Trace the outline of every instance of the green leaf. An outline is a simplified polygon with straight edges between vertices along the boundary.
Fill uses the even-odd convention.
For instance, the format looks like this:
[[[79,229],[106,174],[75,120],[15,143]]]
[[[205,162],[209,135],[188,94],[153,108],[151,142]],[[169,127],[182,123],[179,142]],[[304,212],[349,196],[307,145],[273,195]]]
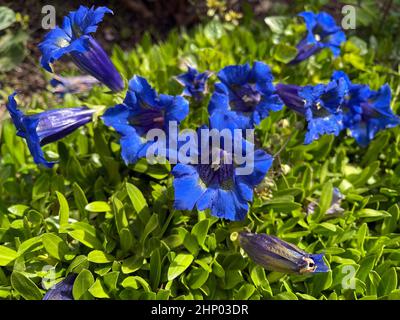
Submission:
[[[160,254],[159,249],[157,249],[152,252],[150,259],[150,277],[151,285],[154,291],[158,287],[161,277],[161,267],[162,267]]]
[[[360,210],[358,213],[358,217],[361,218],[365,218],[368,222],[380,220],[391,217],[391,214],[385,211],[380,211],[372,209],[367,208]]]
[[[113,196],[112,200],[114,216],[115,216],[115,220],[118,233],[121,234],[121,230],[125,228],[128,228],[128,221],[125,212],[123,204],[118,198],[114,197]]]
[[[379,283],[378,288],[378,296],[385,296],[389,294],[398,287],[397,286],[398,281],[396,269],[392,267],[384,273]]]
[[[97,201],[89,203],[85,206],[85,210],[89,211],[90,212],[107,212],[111,211],[111,209],[107,202],[101,201]]]
[[[14,11],[7,7],[3,6],[1,7],[0,8],[0,31],[5,29],[12,25],[16,20],[16,17]]]
[[[397,204],[395,204],[389,208],[388,212],[391,216],[392,217],[385,218],[382,224],[382,233],[383,235],[391,233],[395,231],[397,227],[397,224],[400,218],[400,212],[399,208]]]
[[[89,263],[86,256],[84,255],[79,255],[72,261],[67,270],[67,273],[71,273],[71,272],[75,273],[79,273],[84,269],[90,268],[89,267]]]
[[[269,27],[273,33],[282,34],[283,34],[286,29],[288,24],[290,21],[291,20],[287,17],[283,16],[269,16],[264,19],[264,21]]]
[[[129,258],[128,258],[123,261],[121,269],[124,274],[127,274],[132,273],[138,270],[142,267],[143,263],[143,258],[139,256],[133,256]]]
[[[91,251],[88,255],[88,261],[99,264],[108,263],[112,262],[116,259],[113,256],[102,251],[98,250],[93,250],[95,251]]]
[[[11,284],[14,289],[26,300],[41,300],[42,298],[42,294],[39,289],[33,281],[26,277],[23,273],[16,271],[14,271],[11,275]]]
[[[0,266],[5,266],[12,262],[13,261],[18,257],[18,255],[16,251],[7,247],[3,246],[0,245]]]
[[[200,221],[194,225],[194,226],[191,231],[191,234],[195,236],[199,245],[202,247],[203,247],[207,234],[209,227],[210,224],[209,219],[205,219],[201,221]]]
[[[252,284],[247,283],[241,286],[241,287],[235,296],[235,300],[247,300],[252,296],[256,289]]]
[[[69,226],[75,230],[69,231],[68,232],[68,233],[71,237],[80,242],[88,247],[93,249],[97,249],[101,250],[102,246],[101,242],[97,239],[96,234],[96,229],[92,226],[86,223],[82,222],[77,222]]]
[[[319,204],[320,210],[321,215],[325,214],[328,209],[330,208],[332,201],[333,191],[333,187],[331,182],[326,182],[328,183],[325,183],[322,189],[321,194],[320,200]]]
[[[158,215],[157,214],[153,214],[148,221],[141,236],[141,242],[144,242],[146,239],[159,225],[158,219]]]
[[[150,215],[147,203],[142,193],[136,186],[129,183],[126,183],[126,189],[129,197],[134,208],[136,212],[144,223],[148,221],[150,219]]]
[[[56,190],[57,199],[58,197],[59,207],[59,219],[60,231],[61,233],[68,224],[69,214],[69,206],[67,201],[63,195],[57,191]]]
[[[72,293],[75,300],[79,300],[83,298],[85,296],[89,289],[94,283],[94,278],[92,274],[89,270],[83,269],[78,275],[74,283]]]
[[[85,208],[88,203],[86,196],[84,192],[80,186],[75,182],[74,182],[72,186],[74,199],[76,205],[81,215],[81,217],[86,215],[86,213]]]
[[[176,255],[176,256],[170,265],[168,269],[168,281],[170,281],[174,279],[183,273],[190,265],[192,263],[194,259],[193,255],[181,253],[181,254]]]
[[[58,236],[52,233],[45,233],[47,234],[43,234],[42,239],[43,245],[45,249],[49,254],[50,255],[58,260],[72,260],[75,256],[69,253],[69,250],[70,252],[68,245]]]
[[[20,204],[16,204],[18,205],[14,205],[8,208],[8,211],[13,214],[17,216],[22,217],[24,214],[29,208],[28,206]]]
[[[107,274],[103,276],[104,283],[109,290],[112,291],[112,292],[117,290],[118,280],[120,273],[119,271],[112,271],[114,272],[107,273]]]
[[[96,298],[110,298],[110,297],[106,291],[104,286],[102,282],[99,278],[97,278],[93,285],[87,290]]]
[[[285,64],[288,63],[295,58],[297,54],[297,50],[296,47],[291,46],[284,43],[280,43],[275,47],[274,54],[274,59]]]
[[[42,235],[41,235],[29,239],[25,241],[20,245],[19,245],[17,254],[20,256],[24,254],[26,253],[24,252],[32,252],[32,251],[40,249],[40,248],[42,244]]]
[[[202,268],[197,268],[195,269],[194,269],[188,274],[187,281],[188,284],[191,289],[198,289],[202,287],[206,282],[207,281],[210,273]]]

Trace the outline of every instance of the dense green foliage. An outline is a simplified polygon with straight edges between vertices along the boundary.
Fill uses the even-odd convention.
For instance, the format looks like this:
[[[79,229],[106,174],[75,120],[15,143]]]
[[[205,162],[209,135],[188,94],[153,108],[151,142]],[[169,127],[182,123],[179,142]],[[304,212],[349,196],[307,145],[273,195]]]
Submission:
[[[303,145],[305,120],[285,108],[264,120],[256,131],[259,146],[276,156],[273,167],[263,183],[257,188],[254,201],[245,221],[229,222],[213,217],[207,212],[185,212],[173,210],[173,191],[169,165],[148,165],[145,160],[127,168],[121,160],[117,134],[99,121],[86,127],[57,143],[44,147],[49,158],[59,158],[59,163],[51,170],[39,169],[32,161],[24,141],[18,137],[10,120],[1,122],[0,201],[0,298],[15,299],[41,299],[45,291],[68,272],[79,273],[73,289],[74,299],[112,298],[118,299],[400,299],[398,284],[400,228],[400,213],[398,205],[400,197],[400,128],[385,130],[366,148],[359,148],[352,138],[325,136],[309,145]],[[155,45],[147,34],[130,53],[114,48],[113,61],[126,80],[136,74],[144,76],[160,93],[179,94],[182,87],[172,78],[183,71],[185,61],[201,70],[217,71],[224,66],[260,60],[270,64],[277,82],[305,85],[328,81],[334,70],[344,70],[355,82],[368,84],[375,90],[384,83],[389,83],[393,92],[392,109],[399,112],[400,73],[392,68],[391,51],[382,51],[380,38],[359,38],[351,35],[336,60],[328,49],[298,66],[285,65],[296,55],[295,46],[306,28],[294,18],[270,17],[265,23],[251,21],[245,17],[239,27],[214,21],[189,32],[172,32],[164,42]],[[307,276],[289,275],[266,271],[249,260],[239,249],[234,233],[245,228],[278,236],[311,253],[324,252],[331,269],[328,273]],[[95,88],[87,95],[66,95],[63,101],[48,92],[36,94],[27,110],[35,112],[57,106],[69,107],[87,105],[100,110],[121,102],[123,97],[109,94],[105,88]],[[201,105],[191,104],[191,112],[183,127],[193,127],[207,122],[208,97]],[[341,217],[330,217],[325,214],[331,201],[333,187],[338,187],[345,197],[341,204],[345,211]],[[349,265],[356,271],[354,288],[343,287],[343,278],[349,275]],[[306,215],[306,207],[312,201],[320,201],[314,214]]]

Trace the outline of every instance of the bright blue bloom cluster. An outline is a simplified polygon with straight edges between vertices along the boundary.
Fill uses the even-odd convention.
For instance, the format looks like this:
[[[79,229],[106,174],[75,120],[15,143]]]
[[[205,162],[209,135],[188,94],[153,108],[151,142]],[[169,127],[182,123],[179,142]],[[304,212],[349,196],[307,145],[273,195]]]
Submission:
[[[212,74],[211,72],[207,71],[200,73],[194,68],[188,65],[188,70],[187,72],[176,77],[176,79],[180,84],[184,86],[183,95],[186,96],[193,97],[196,101],[200,101],[203,97],[207,89],[207,80]]]
[[[29,149],[34,159],[35,163],[43,165],[51,169],[55,162],[48,162],[45,158],[41,146],[57,141],[68,135],[78,128],[92,121],[92,117],[95,110],[89,109],[87,107],[67,108],[55,109],[32,115],[24,115],[18,108],[15,98],[16,92],[8,97],[7,108],[12,118],[14,124],[17,130],[17,135],[25,139]]]
[[[329,134],[333,134],[337,136],[343,128],[343,119],[342,104],[347,93],[347,85],[343,78],[332,81],[325,85],[319,84],[314,86],[308,85],[303,87],[294,85],[279,84],[276,86],[278,94],[287,107],[304,116],[307,122],[307,131],[304,143],[308,144],[319,138],[320,135]]]
[[[283,105],[275,91],[272,81],[273,77],[271,72],[269,66],[262,62],[256,61],[251,69],[249,64],[230,66],[223,68],[217,75],[221,82],[215,85],[215,91],[212,96],[208,109],[211,115],[216,111],[229,111],[236,114],[236,122],[238,126],[243,129],[252,128],[260,123],[260,121],[268,116],[271,111],[277,111],[281,110]]]
[[[219,150],[212,149],[212,145],[209,146],[209,164],[201,163],[200,158],[197,165],[179,163],[173,168],[172,173],[174,177],[175,200],[174,207],[180,210],[191,210],[196,206],[198,210],[210,209],[212,215],[234,221],[241,220],[246,216],[249,207],[248,202],[252,201],[254,187],[262,181],[272,164],[273,158],[268,154],[262,150],[254,150],[254,161],[252,173],[248,175],[238,175],[237,169],[243,166],[235,163],[232,151],[226,149],[227,141],[221,138]],[[210,118],[210,129],[215,129],[222,130],[227,128],[231,129],[235,128],[230,114],[222,112],[215,112]],[[232,135],[231,146],[240,143],[243,145],[242,150],[245,153],[255,149],[247,140],[235,141]],[[212,153],[219,153],[219,163],[217,164],[212,162]]]
[[[124,83],[120,75],[104,50],[98,42],[90,35],[97,30],[97,24],[102,21],[104,14],[113,12],[106,7],[90,8],[80,6],[78,10],[71,12],[65,17],[61,28],[57,26],[46,35],[44,41],[38,45],[42,53],[41,64],[47,71],[52,72],[51,64],[65,55],[69,55],[77,66],[103,83],[113,91],[117,92],[123,90]]]
[[[107,110],[102,117],[105,124],[114,128],[121,136],[120,144],[122,157],[126,164],[133,164],[141,157],[146,156],[146,150],[155,142],[148,142],[145,137],[148,131],[155,128],[164,129],[167,133],[170,120],[178,123],[185,119],[189,111],[189,104],[182,96],[173,96],[162,94],[158,95],[145,79],[139,76],[134,76],[129,83],[129,88],[127,94],[123,103],[115,106]]]
[[[329,48],[333,53],[336,58],[340,53],[340,46],[342,42],[346,41],[346,37],[342,29],[338,26],[332,16],[325,12],[318,13],[316,14],[312,12],[303,12],[298,15],[303,18],[305,22],[307,30],[306,36],[301,40],[297,46],[298,54],[290,63],[293,64],[298,63],[308,58],[319,51],[324,48]]]
[[[276,237],[265,234],[259,234],[248,232],[241,232],[239,235],[239,243],[243,249],[253,261],[262,266],[266,269],[272,271],[288,273],[303,274],[328,272],[329,268],[325,263],[323,259],[323,254],[309,254],[300,249],[296,246],[290,243],[284,241]]]
[[[344,126],[349,129],[352,136],[354,137],[358,144],[365,147],[373,140],[377,132],[386,128],[391,128],[400,124],[400,118],[394,114],[390,106],[391,98],[391,91],[388,84],[383,85],[378,91],[371,90],[368,85],[357,84],[353,84],[345,73],[341,71],[336,71],[333,75],[332,79],[336,80],[340,79],[344,79],[348,87],[348,94],[343,104],[344,114],[343,118]]]

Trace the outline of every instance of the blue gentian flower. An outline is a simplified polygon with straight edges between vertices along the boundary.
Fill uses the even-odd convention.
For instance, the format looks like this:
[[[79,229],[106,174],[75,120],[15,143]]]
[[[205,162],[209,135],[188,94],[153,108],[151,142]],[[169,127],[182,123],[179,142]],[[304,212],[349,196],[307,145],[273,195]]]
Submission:
[[[239,241],[240,245],[250,258],[256,263],[268,270],[285,273],[303,274],[328,272],[329,268],[325,263],[323,259],[323,254],[310,254],[305,252],[294,245],[284,241],[276,237],[265,234],[259,234],[248,232],[241,232],[239,235]]]
[[[8,97],[7,108],[12,118],[14,124],[17,130],[17,135],[25,139],[36,164],[41,164],[49,168],[53,166],[55,162],[48,162],[45,158],[41,146],[57,141],[68,135],[78,128],[92,121],[92,116],[95,111],[86,107],[68,108],[64,108],[49,110],[41,113],[25,116],[18,108],[15,98],[16,92]]]
[[[115,106],[107,110],[102,117],[105,124],[114,128],[121,136],[120,142],[121,146],[121,155],[126,164],[133,164],[141,157],[145,157],[147,148],[153,143],[146,140],[146,135],[149,130],[158,128],[163,130],[168,134],[169,121],[175,121],[178,125],[188,115],[189,109],[189,103],[181,96],[173,96],[162,94],[158,95],[145,79],[139,76],[134,76],[129,83],[129,88],[123,103]]]
[[[67,276],[61,281],[48,290],[42,300],[74,300],[72,292],[74,283],[77,276],[77,274],[73,273],[71,273]]]
[[[272,81],[273,77],[269,66],[262,62],[256,61],[251,69],[249,64],[229,66],[222,69],[217,75],[221,82],[215,85],[215,91],[212,96],[208,107],[209,113],[212,114],[216,111],[230,111],[235,113],[237,117],[236,122],[241,129],[252,128],[260,123],[261,120],[268,116],[271,111],[277,111],[281,110],[283,105],[275,91]]]
[[[63,96],[67,93],[75,94],[89,91],[94,85],[99,84],[99,81],[95,78],[89,75],[78,76],[64,77],[58,75],[51,79],[50,83],[53,88],[53,92],[58,95]]]
[[[377,133],[386,128],[391,128],[400,124],[400,117],[394,114],[390,106],[391,100],[391,90],[388,84],[383,85],[378,91],[371,90],[368,85],[357,84],[353,84],[345,73],[341,71],[336,71],[333,75],[333,80],[341,79],[345,80],[349,88],[344,105],[344,126],[350,130],[351,134],[355,139],[359,145],[365,147],[372,141]]]
[[[340,46],[342,42],[346,41],[346,37],[340,26],[339,28],[333,17],[327,13],[323,12],[316,14],[312,12],[303,12],[298,15],[304,19],[307,30],[307,35],[301,40],[297,46],[298,52],[297,56],[289,63],[293,64],[298,63],[308,58],[319,51],[324,48],[329,48],[333,53],[336,58],[340,53]]]
[[[193,97],[196,101],[200,101],[203,97],[207,89],[207,81],[209,77],[210,77],[212,73],[208,71],[202,72],[204,73],[199,73],[195,68],[188,66],[188,70],[187,72],[176,77],[176,79],[180,84],[184,86],[183,95]]]
[[[198,210],[210,209],[212,215],[218,217],[236,221],[244,219],[249,209],[248,202],[252,201],[254,187],[259,184],[267,173],[273,162],[273,158],[268,154],[262,150],[254,150],[254,145],[245,140],[240,137],[240,142],[232,136],[232,145],[242,144],[242,151],[243,155],[253,153],[254,163],[252,164],[251,173],[246,175],[237,173],[247,164],[239,164],[235,159],[235,150],[227,150],[228,142],[223,139],[221,134],[220,146],[217,148],[212,145],[211,139],[208,147],[209,159],[208,164],[201,161],[203,159],[198,159],[197,164],[187,164],[179,163],[173,168],[172,173],[174,177],[173,183],[175,194],[174,208],[180,210],[191,210],[196,206]],[[210,118],[210,129],[216,129],[220,131],[224,129],[234,129],[230,113],[216,112]],[[202,155],[201,134],[201,129],[208,129],[204,125],[198,132],[198,139],[199,143],[198,154]],[[219,154],[219,159],[218,163],[212,162],[212,154]]]
[[[295,85],[277,84],[276,89],[281,99],[289,109],[291,109],[304,116],[307,122],[307,131],[304,143],[309,144],[314,140],[318,139],[320,135],[329,134],[333,134],[337,136],[343,128],[343,121],[342,106],[347,90],[347,83],[342,79],[332,81],[327,84],[309,85],[303,87]]]
[[[120,75],[104,50],[98,42],[90,35],[97,30],[97,24],[101,22],[105,13],[112,13],[112,11],[106,7],[88,8],[84,6],[80,6],[78,10],[71,12],[65,17],[61,28],[57,26],[53,29],[45,36],[44,41],[39,44],[39,48],[42,54],[41,64],[47,71],[52,72],[51,64],[65,55],[69,55],[77,66],[85,72],[91,75],[107,86],[113,91],[117,92],[123,90],[124,83]]]

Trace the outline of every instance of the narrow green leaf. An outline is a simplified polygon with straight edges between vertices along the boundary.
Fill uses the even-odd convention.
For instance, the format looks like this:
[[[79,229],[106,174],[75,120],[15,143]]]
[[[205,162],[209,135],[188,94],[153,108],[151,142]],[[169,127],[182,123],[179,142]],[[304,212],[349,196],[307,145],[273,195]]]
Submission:
[[[168,281],[170,281],[174,279],[183,273],[190,265],[194,259],[194,257],[190,254],[178,254],[172,262],[169,267],[168,272]]]
[[[22,273],[17,271],[14,271],[11,275],[11,284],[14,289],[26,300],[41,300],[42,298],[42,294],[36,284]]]
[[[18,255],[16,251],[7,247],[3,246],[0,245],[0,266],[5,266],[12,262],[13,261],[18,257]]]

